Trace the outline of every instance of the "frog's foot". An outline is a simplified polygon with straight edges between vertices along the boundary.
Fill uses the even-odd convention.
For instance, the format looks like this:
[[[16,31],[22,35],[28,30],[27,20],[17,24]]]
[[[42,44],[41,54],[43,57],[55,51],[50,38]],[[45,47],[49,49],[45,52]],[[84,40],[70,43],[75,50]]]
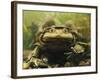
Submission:
[[[64,65],[64,67],[71,67],[75,65],[71,62],[66,62]]]
[[[30,63],[24,62],[23,63],[23,69],[29,69],[30,65]]]
[[[48,66],[49,65],[45,63],[42,59],[36,58],[32,58],[30,61],[30,67],[33,68],[47,68]]]
[[[83,61],[80,61],[79,66],[87,66],[91,65],[91,60],[89,59],[87,59]]]

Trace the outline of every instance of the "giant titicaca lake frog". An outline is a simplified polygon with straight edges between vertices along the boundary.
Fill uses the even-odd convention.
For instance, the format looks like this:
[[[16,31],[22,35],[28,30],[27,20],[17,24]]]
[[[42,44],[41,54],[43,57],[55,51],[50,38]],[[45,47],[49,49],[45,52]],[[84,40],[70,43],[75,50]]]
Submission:
[[[26,61],[24,62],[23,67],[24,69],[33,68],[46,68],[63,67],[68,67],[79,66],[83,66],[90,65],[90,46],[89,42],[85,41],[86,39],[76,30],[78,29],[73,29],[72,24],[68,23],[63,25],[56,25],[54,21],[50,21],[46,22],[43,26],[42,24],[41,30],[37,32],[36,38],[36,42],[34,44],[34,48],[33,50],[29,55]]]

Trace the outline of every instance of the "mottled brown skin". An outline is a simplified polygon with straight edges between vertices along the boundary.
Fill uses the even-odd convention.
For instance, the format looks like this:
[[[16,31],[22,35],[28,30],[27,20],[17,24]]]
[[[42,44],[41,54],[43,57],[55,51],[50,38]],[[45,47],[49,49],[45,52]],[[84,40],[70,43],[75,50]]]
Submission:
[[[91,63],[89,62],[86,62],[87,58],[88,60],[89,61],[90,57],[90,46],[89,44],[82,41],[82,37],[80,35],[77,30],[73,30],[71,27],[71,24],[70,26],[62,25],[55,25],[54,22],[53,22],[48,25],[46,24],[41,27],[43,27],[41,31],[42,32],[39,32],[36,39],[36,43],[33,45],[35,45],[33,50],[31,54],[29,55],[27,60],[26,63],[23,64],[27,66],[24,66],[25,69],[32,68],[39,68],[60,67],[77,66],[82,65],[80,62],[84,63],[83,64],[84,65],[88,65]]]

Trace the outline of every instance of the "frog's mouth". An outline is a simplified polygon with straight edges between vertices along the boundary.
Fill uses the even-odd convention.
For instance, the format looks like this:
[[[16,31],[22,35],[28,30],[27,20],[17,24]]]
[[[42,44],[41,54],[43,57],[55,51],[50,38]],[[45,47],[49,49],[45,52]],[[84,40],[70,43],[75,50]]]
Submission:
[[[42,36],[41,37],[41,42],[45,43],[46,45],[46,43],[49,44],[49,43],[52,44],[59,44],[57,45],[61,44],[59,45],[64,44],[69,44],[69,45],[73,43],[74,39],[74,37],[71,33],[65,34],[49,34],[47,33]]]
[[[74,40],[71,34],[67,34],[69,35],[66,35],[66,37],[62,35],[50,36],[45,36],[41,37],[41,42],[45,45],[47,49],[51,51],[55,51],[55,50],[59,52],[59,51],[63,51],[67,49],[69,47],[73,45],[73,42]]]

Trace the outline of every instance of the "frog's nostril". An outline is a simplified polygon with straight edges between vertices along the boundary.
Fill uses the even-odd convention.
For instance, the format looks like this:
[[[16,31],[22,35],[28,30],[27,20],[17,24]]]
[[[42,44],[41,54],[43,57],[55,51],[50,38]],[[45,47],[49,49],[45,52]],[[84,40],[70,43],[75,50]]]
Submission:
[[[63,32],[66,33],[69,31],[67,29],[63,29]]]

